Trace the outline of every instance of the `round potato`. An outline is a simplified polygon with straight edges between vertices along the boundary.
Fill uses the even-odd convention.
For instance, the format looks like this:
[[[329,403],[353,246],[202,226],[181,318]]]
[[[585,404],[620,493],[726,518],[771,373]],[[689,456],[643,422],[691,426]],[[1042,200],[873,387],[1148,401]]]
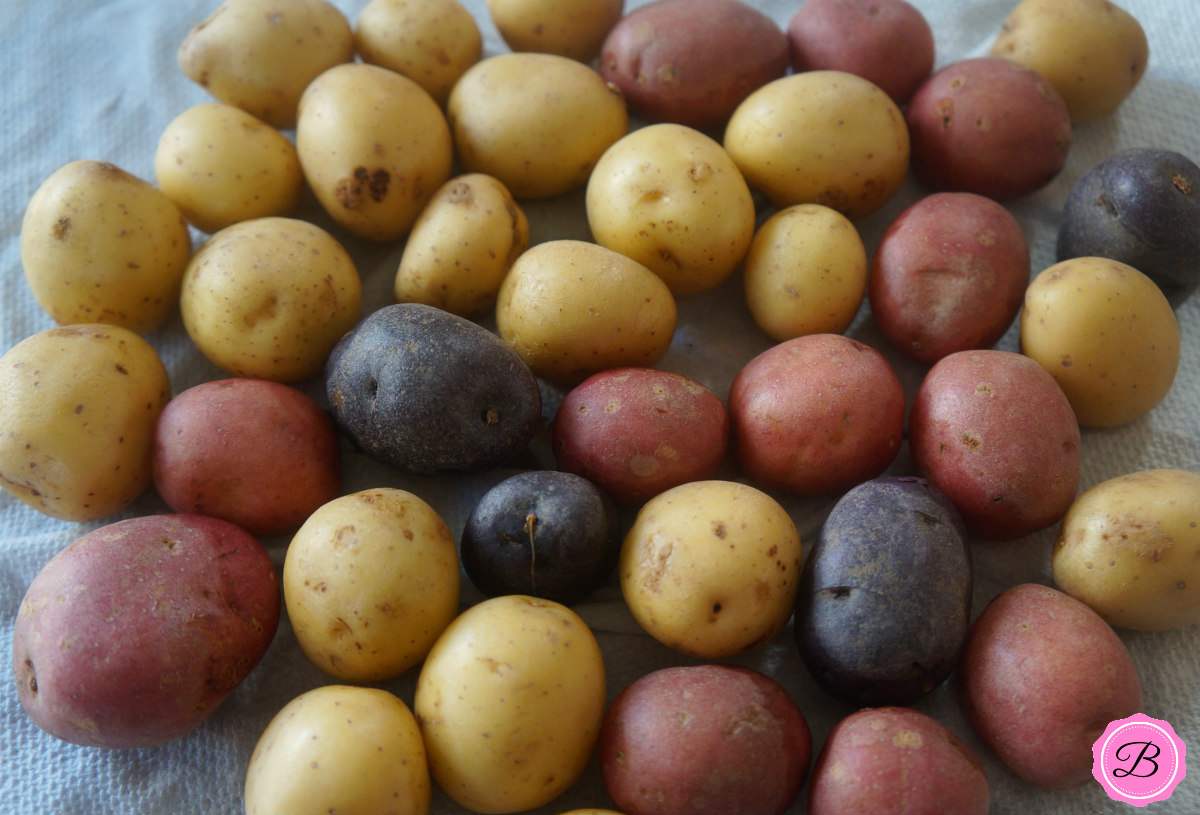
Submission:
[[[777,342],[811,334],[840,334],[850,326],[862,303],[868,281],[868,259],[861,237],[851,221],[839,212],[819,204],[796,204],[772,214],[756,232],[743,263],[743,288],[746,304],[756,325]]]
[[[333,236],[314,224],[293,218],[270,217],[237,223],[210,236],[192,257],[185,272],[181,295],[181,314],[186,331],[199,350],[218,367],[232,375],[290,383],[318,375],[335,343],[358,321],[362,300],[361,283],[352,258]]]
[[[596,57],[610,29],[621,19],[624,8],[624,0],[487,0],[486,6],[491,20],[508,46],[514,51],[529,51],[555,54],[589,63]]]
[[[400,812],[422,815],[429,811],[432,788],[423,742],[413,713],[401,699],[382,689],[330,684],[313,689],[291,700],[273,717],[256,744],[245,773],[244,798],[246,815],[297,815],[314,812],[342,812],[360,815],[383,815]]]
[[[686,483],[659,494],[644,504],[624,539],[618,567],[622,593],[634,618],[653,638],[682,653],[704,659],[722,659],[755,649],[778,635],[792,614],[802,565],[801,542],[796,526],[784,508],[770,496],[754,487],[734,482],[711,480]]]
[[[903,115],[893,100],[876,85],[856,75],[839,71],[821,70],[791,74],[764,85],[745,99],[732,114],[724,134],[724,145],[751,186],[765,194],[780,209],[799,203],[815,203],[830,207],[855,220],[875,211],[897,193],[909,170],[910,142]]]
[[[452,90],[447,103],[447,116],[460,163],[467,171],[493,175],[519,199],[552,197],[583,186],[603,152],[627,133],[628,117],[623,97],[609,89],[595,70],[573,59],[553,54],[521,52],[500,54],[483,59],[466,72]]]
[[[1088,489],[1072,504],[1064,518],[1052,554],[1052,571],[1055,583],[1062,590],[1087,604],[1111,625],[1138,630],[1161,630],[1179,628],[1200,622],[1200,490],[1200,474],[1178,469],[1156,469],[1129,473],[1106,480]]]
[[[690,295],[717,287],[738,268],[754,235],[755,207],[750,191],[737,166],[718,142],[698,131],[682,125],[665,123],[638,128],[615,143],[600,157],[588,181],[585,201],[588,224],[595,242],[634,259],[660,276],[676,296]]]
[[[129,505],[151,484],[154,425],[172,393],[167,371],[153,347],[135,333],[116,326],[84,324],[41,331],[23,340],[0,357],[0,486],[26,504],[52,517],[74,521],[93,521],[108,517]]]
[[[279,131],[239,108],[221,103],[204,103],[187,109],[168,124],[161,136],[155,154],[155,173],[158,186],[180,209],[186,219],[202,231],[212,233],[234,223],[258,217],[291,215],[300,202],[304,179],[294,145]]]
[[[1112,427],[1132,422],[1152,410],[1168,393],[1174,381],[1181,354],[1181,338],[1175,314],[1162,291],[1151,279],[1127,264],[1105,258],[1081,257],[1057,263],[1038,274],[1027,288],[1020,324],[1022,352],[1038,362],[1053,376],[1069,400],[1080,424],[1091,427]]]
[[[1095,120],[1113,113],[1129,95],[1144,75],[1149,57],[1149,44],[1141,25],[1126,11],[1108,0],[1022,0],[1007,16],[991,49],[991,56],[1013,60],[1032,68],[1054,85],[1064,100],[1073,122],[1080,123]]]
[[[107,162],[82,160],[63,165],[40,185],[27,206],[21,228],[20,249],[25,278],[39,304],[57,324],[110,323],[143,335],[160,326],[176,309],[183,274],[192,252],[191,237],[181,211],[163,191]]]

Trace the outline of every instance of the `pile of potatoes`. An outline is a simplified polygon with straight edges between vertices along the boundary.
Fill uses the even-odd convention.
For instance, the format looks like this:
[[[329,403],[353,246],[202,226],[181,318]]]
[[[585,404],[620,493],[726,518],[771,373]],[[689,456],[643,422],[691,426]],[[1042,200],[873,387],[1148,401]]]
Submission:
[[[1091,744],[1109,721],[1141,711],[1139,671],[1111,626],[1156,631],[1200,623],[1200,474],[1167,468],[1118,474],[1080,494],[1083,429],[1116,429],[1148,415],[1171,389],[1182,347],[1174,311],[1200,283],[1200,247],[1182,248],[1191,277],[1138,240],[1140,207],[1200,235],[1190,161],[1162,150],[1117,164],[1142,192],[1119,217],[1072,203],[1054,266],[1038,271],[1007,203],[1041,189],[1063,169],[1075,124],[1113,114],[1143,76],[1149,47],[1136,19],[1101,0],[1026,0],[1016,5],[989,55],[934,68],[933,35],[917,8],[900,0],[805,0],[785,28],[740,0],[659,0],[627,11],[620,0],[487,0],[489,15],[511,51],[485,56],[478,24],[456,0],[370,0],[354,25],[327,0],[227,0],[180,44],[179,68],[214,98],[181,113],[161,133],[152,184],[102,160],[76,160],[51,173],[28,205],[20,240],[26,280],[57,327],[31,336],[0,357],[0,484],[32,509],[69,522],[105,521],[153,487],[174,513],[110,525],[83,537],[47,564],[25,594],[13,641],[18,693],[37,725],[65,741],[119,748],[161,743],[191,733],[257,665],[285,612],[301,651],[332,680],[280,709],[247,763],[244,811],[429,811],[435,786],[471,812],[513,812],[551,805],[597,759],[611,804],[628,813],[787,811],[807,787],[809,811],[988,810],[984,766],[947,728],[913,707],[958,671],[964,711],[979,737],[1017,776],[1044,788],[1076,787],[1090,779]],[[773,344],[742,367],[724,397],[690,376],[656,368],[677,337],[682,304],[739,276],[750,317]],[[488,599],[461,607],[467,545],[419,494],[387,486],[347,493],[341,467],[347,448],[417,477],[448,478],[527,468],[536,443],[548,446],[540,468],[568,477],[500,484],[468,526],[471,569]],[[614,582],[640,632],[699,666],[610,689],[597,636],[571,606]],[[1012,585],[972,621],[972,539],[1006,543],[1057,526],[1051,585]],[[790,623],[805,667],[829,697],[855,709],[815,751],[804,714],[781,684],[757,671],[723,664],[773,641]],[[175,395],[151,338],[178,311],[188,338],[221,376]],[[368,314],[349,241],[402,246],[389,305]],[[526,209],[581,192],[589,236],[544,235]],[[910,173],[929,192],[892,221],[870,257],[855,224],[892,200]],[[782,495],[831,501],[817,540],[803,541]],[[843,335],[866,303],[888,347],[880,350]],[[152,667],[131,647],[98,657],[64,642],[158,644]],[[909,404],[889,353],[927,368]],[[372,685],[418,670],[411,704]],[[281,576],[274,573],[259,538],[289,539]],[[1021,352],[992,348],[1016,324]],[[323,217],[296,216],[309,192]],[[907,441],[912,467],[893,476]]]

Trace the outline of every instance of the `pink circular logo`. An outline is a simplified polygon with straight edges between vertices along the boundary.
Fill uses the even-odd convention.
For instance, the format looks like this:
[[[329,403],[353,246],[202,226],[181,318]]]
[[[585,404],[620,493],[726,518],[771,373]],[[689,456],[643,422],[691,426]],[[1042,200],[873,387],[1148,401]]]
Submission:
[[[1139,713],[1110,723],[1102,735],[1093,745],[1093,775],[1112,799],[1139,807],[1169,798],[1178,784],[1185,776],[1185,745],[1169,723]]]

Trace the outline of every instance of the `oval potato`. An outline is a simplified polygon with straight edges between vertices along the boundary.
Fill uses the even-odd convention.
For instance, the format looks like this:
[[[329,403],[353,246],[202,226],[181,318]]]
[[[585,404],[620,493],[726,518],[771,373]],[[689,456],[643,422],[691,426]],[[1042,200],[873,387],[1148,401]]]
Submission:
[[[487,0],[486,6],[490,18],[507,45],[514,51],[528,51],[555,54],[589,63],[596,57],[610,29],[621,19],[624,8],[624,0]]]

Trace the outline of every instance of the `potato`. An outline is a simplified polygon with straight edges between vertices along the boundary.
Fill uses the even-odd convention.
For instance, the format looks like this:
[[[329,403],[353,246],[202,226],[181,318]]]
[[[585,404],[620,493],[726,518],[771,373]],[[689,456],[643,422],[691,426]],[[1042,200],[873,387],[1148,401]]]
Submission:
[[[355,49],[364,62],[392,70],[414,80],[441,106],[445,105],[452,87],[467,69],[481,59],[483,54],[482,35],[470,11],[457,0],[371,0],[360,12],[355,25]]]
[[[794,627],[797,645],[809,673],[828,694],[856,707],[915,704],[939,686],[955,669],[970,622],[973,579],[971,557],[962,520],[950,500],[926,481],[912,477],[880,477],[856,486],[839,499],[824,522],[819,537],[809,553],[797,597]]]
[[[486,6],[490,19],[508,46],[514,51],[531,51],[555,54],[590,63],[597,55],[609,31],[621,18],[624,8],[624,0],[487,0]]]
[[[448,99],[446,112],[458,158],[465,171],[493,175],[519,199],[553,197],[583,186],[596,162],[606,149],[627,133],[628,119],[624,99],[609,88],[595,70],[573,59],[553,54],[522,52],[498,54],[484,59],[472,66],[455,85]]]
[[[292,218],[268,217],[237,223],[210,236],[198,249],[186,268],[181,295],[181,311],[184,327],[197,348],[220,369],[232,375],[292,383],[318,375],[335,343],[358,321],[362,298],[361,282],[351,256],[333,236],[315,224]]]
[[[990,789],[986,772],[976,755],[951,731],[927,713],[911,708],[891,706],[855,711],[839,721],[829,735],[816,762],[808,792],[807,811],[813,815],[838,812],[925,812],[988,813]]]
[[[160,496],[174,511],[200,514],[231,521],[259,538],[293,533],[317,508],[336,497],[341,490],[341,465],[338,433],[327,413],[308,395],[286,385],[265,380],[238,378],[205,382],[187,389],[169,401],[158,418],[154,431],[153,481]]]
[[[1125,473],[1092,486],[1073,502],[1062,522],[1052,555],[1052,574],[1058,588],[1088,605],[1111,625],[1138,630],[1163,630],[1185,627],[1200,622],[1200,480],[1200,474],[1184,470],[1163,468]]]
[[[244,794],[245,815],[296,815],[313,812],[351,812],[360,815],[385,815],[396,811],[421,815],[429,811],[432,791],[425,750],[414,715],[402,699],[383,689],[329,684],[309,690],[287,703],[272,719],[258,739],[246,770]]]
[[[1080,424],[1091,427],[1113,427],[1134,421],[1152,410],[1168,393],[1174,381],[1181,354],[1181,338],[1175,314],[1162,291],[1143,273],[1118,261],[1085,256],[1057,263],[1038,274],[1027,288],[1020,324],[1021,351],[1042,365],[1053,376],[1069,400]]]
[[[541,395],[534,374],[508,345],[482,326],[434,307],[420,304],[397,304],[374,311],[335,346],[326,369],[326,394],[335,423],[368,456],[408,472],[429,475],[441,473],[483,471],[509,463],[525,450],[541,423]]]
[[[779,343],[750,360],[736,375],[730,387],[729,406],[734,446],[741,469],[757,486],[808,495],[833,495],[879,475],[896,459],[903,438],[905,398],[901,383],[888,361],[877,351],[853,339],[834,334],[812,334]]]
[[[464,174],[450,180],[438,190],[417,219],[406,241],[394,282],[393,293],[397,302],[416,302],[438,307],[461,316],[470,317],[493,308],[501,283],[516,258],[529,246],[529,222],[525,213],[502,183],[485,174]]]
[[[72,521],[95,521],[111,516],[134,501],[152,482],[153,428],[171,393],[167,371],[153,347],[136,334],[116,326],[85,324],[41,331],[19,342],[0,358],[0,487],[24,503],[51,517]]]
[[[1073,138],[1069,112],[1061,96],[1051,83],[1030,68],[1008,60],[982,57],[959,60],[939,69],[913,93],[905,112],[911,143],[912,168],[918,181],[934,191],[970,192],[1001,201],[1024,196],[1041,189],[1061,172]]]
[[[816,203],[835,209],[854,221],[880,208],[898,191],[908,172],[911,145],[903,114],[888,95],[870,81],[846,72],[822,70],[792,74],[775,80],[754,91],[733,112],[724,133],[724,145],[751,186],[766,195],[779,210],[799,203]]]
[[[1093,763],[1092,745],[1110,722],[1141,711],[1142,695],[1138,670],[1124,644],[1109,626],[1085,604],[1048,586],[1026,583],[1012,587],[994,598],[973,623],[966,644],[959,674],[964,712],[977,734],[1014,773],[1031,784],[1047,788],[1070,788],[1090,782]]]
[[[1056,247],[1057,262],[1077,257],[1098,256],[1120,261],[1151,277],[1176,309],[1200,287],[1200,167],[1185,155],[1169,150],[1135,147],[1117,151],[1088,169],[1075,183],[1063,205]]]
[[[401,489],[382,487],[337,497],[313,512],[296,533],[288,547],[283,568],[283,588],[287,614],[300,647],[311,662],[333,677],[350,682],[378,682],[399,676],[421,661],[458,612],[460,570],[453,534],[439,514],[420,497]]]
[[[225,0],[210,17],[195,26],[181,44],[176,58],[184,75],[211,93],[217,100],[242,109],[273,126],[286,129],[296,126],[298,102],[307,85],[326,69],[354,59],[354,39],[350,24],[339,8],[326,0]]]
[[[1008,350],[988,350],[954,352],[932,365],[914,396],[909,415],[908,435],[911,456],[917,474],[927,479],[955,503],[971,536],[997,541],[1014,540],[1059,522],[1076,496],[1081,470],[1080,430],[1068,401],[1052,377],[1032,359]]]
[[[613,26],[600,49],[599,70],[604,79],[620,90],[637,116],[653,122],[672,122],[707,131],[718,130],[750,92],[784,75],[789,61],[787,38],[775,21],[752,5],[736,0],[659,0],[632,10]]]
[[[16,616],[13,637],[13,661],[19,698],[34,723],[55,737],[80,745],[110,748],[147,747],[180,738],[198,728],[254,669],[273,639],[281,612],[275,570],[265,550],[250,534],[229,522],[197,515],[149,515],[121,521],[90,531],[50,559],[30,584]]]
[[[605,670],[599,644],[584,621],[564,605],[520,595],[509,595],[480,602],[461,613],[440,637],[421,668],[413,702],[435,781],[458,805],[477,812],[518,812],[547,804],[570,787],[582,774],[596,746],[605,710]]]
[[[665,668],[644,675],[622,690],[606,713],[600,741],[599,759],[605,789],[622,810],[631,815],[667,812],[712,813],[784,813],[797,797],[807,775],[811,758],[811,736],[805,716],[780,683],[755,669],[729,664],[703,664]]]
[[[632,615],[647,633],[672,649],[700,659],[722,659],[759,648],[780,632],[791,616],[801,570],[801,543],[797,528],[785,509],[766,493],[748,485],[722,480],[689,482],[656,495],[642,507],[624,539],[618,566],[621,591]]]
[[[754,234],[755,206],[749,189],[737,166],[718,142],[698,131],[681,125],[665,123],[639,128],[620,139],[600,157],[587,183],[585,206],[588,223],[594,242],[634,259],[662,277],[676,296],[695,294],[719,286],[739,267]]]
[[[991,199],[971,193],[936,193],[917,200],[892,221],[878,242],[873,258],[868,287],[872,317],[891,344],[917,362],[929,364],[957,351],[991,347],[1004,335],[1019,313],[1031,270],[1030,252],[1022,227],[1006,208]]]
[[[406,236],[427,203],[452,173],[453,145],[446,119],[434,99],[414,81],[396,72],[375,65],[358,63],[335,66],[311,81],[300,100],[295,142],[304,175],[320,204],[333,221],[353,235],[376,242],[389,242]]]
[[[837,211],[819,204],[797,204],[774,213],[756,231],[743,264],[743,290],[747,306],[756,325],[778,343],[800,336],[823,333],[840,334],[850,326],[862,303],[868,279],[868,259],[861,237],[851,221]]]
[[[551,432],[552,451],[560,469],[589,478],[622,505],[637,505],[670,488],[686,482],[713,478],[725,462],[729,431],[729,414],[719,397],[701,383],[676,373],[648,368],[622,367],[594,374],[566,394],[557,409]]]
[[[192,253],[191,237],[181,211],[160,189],[105,161],[78,160],[59,168],[38,187],[26,209],[21,227],[20,250],[25,279],[42,309],[58,324],[101,323],[115,325],[143,335],[162,325],[175,312],[184,270]]]
[[[497,332],[529,366],[536,375],[561,384],[574,385],[598,371],[625,366],[650,367],[665,355],[673,338],[677,317],[676,301],[666,283],[645,266],[617,252],[590,242],[562,239],[540,243],[519,256],[501,285],[496,308]]]
[[[203,103],[187,109],[168,124],[157,144],[154,164],[157,183],[162,190],[179,208],[186,219],[204,232],[212,233],[237,222],[259,217],[291,215],[300,203],[304,179],[294,145],[282,133],[239,108],[221,103]]]
[[[1149,57],[1149,47],[1145,33],[1137,20],[1122,8],[1106,0],[1023,0],[1008,14],[990,50],[991,56],[1009,59],[1028,66],[1052,83],[1063,98],[1073,122],[1080,123],[1095,120],[1113,113],[1131,93],[1144,74]]]

